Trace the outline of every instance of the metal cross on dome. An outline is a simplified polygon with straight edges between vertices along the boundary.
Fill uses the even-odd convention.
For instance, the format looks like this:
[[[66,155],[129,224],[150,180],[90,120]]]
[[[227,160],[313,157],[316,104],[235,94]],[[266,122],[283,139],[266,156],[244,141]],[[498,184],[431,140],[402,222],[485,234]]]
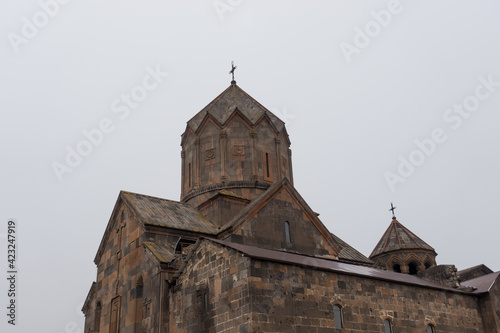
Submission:
[[[391,209],[390,207],[389,211],[392,211],[393,217],[395,217],[394,210],[398,207],[394,207],[392,201],[391,204]]]
[[[232,74],[232,79],[231,84],[234,84],[232,85],[236,84],[236,82],[234,78],[234,72],[237,67],[238,66],[234,66],[234,61],[232,61],[231,64],[232,68],[230,72],[228,73],[231,74]]]

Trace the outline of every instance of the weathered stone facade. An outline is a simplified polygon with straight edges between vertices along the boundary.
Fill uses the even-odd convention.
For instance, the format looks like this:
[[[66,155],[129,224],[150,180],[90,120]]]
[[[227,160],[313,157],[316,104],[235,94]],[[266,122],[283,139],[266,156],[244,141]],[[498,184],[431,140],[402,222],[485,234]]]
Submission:
[[[185,131],[182,135],[182,171],[181,200],[197,208],[221,189],[229,189],[236,194],[251,200],[264,192],[272,184],[283,178],[287,178],[293,183],[291,157],[290,142],[283,122],[257,102],[239,87],[234,84],[228,88],[189,121]]]
[[[251,312],[251,297],[248,279],[250,268],[250,260],[238,252],[204,240],[194,253],[193,260],[189,262],[184,271],[175,282],[175,287],[172,288],[170,296],[170,317],[169,332],[251,332],[248,319]]]
[[[296,332],[382,332],[415,333],[419,332],[484,333],[500,332],[500,272],[495,273],[482,265],[458,272],[452,265],[437,265],[435,250],[394,219],[368,259],[330,232],[294,187],[290,146],[284,123],[234,84],[191,119],[182,138],[182,169],[181,202],[121,191],[96,255],[97,275],[82,309],[85,314],[85,332],[103,333]]]
[[[383,319],[389,318],[393,325],[394,332],[406,332],[411,333],[424,332],[427,324],[433,324],[442,332],[485,332],[476,297],[455,292],[432,289],[371,279],[364,277],[327,272],[312,268],[281,264],[273,262],[256,260],[252,264],[252,273],[250,286],[253,299],[260,299],[257,303],[268,304],[269,308],[258,314],[253,314],[253,332],[313,332],[324,333],[334,331],[333,306],[338,305],[342,308],[343,322],[342,332],[383,332]]]

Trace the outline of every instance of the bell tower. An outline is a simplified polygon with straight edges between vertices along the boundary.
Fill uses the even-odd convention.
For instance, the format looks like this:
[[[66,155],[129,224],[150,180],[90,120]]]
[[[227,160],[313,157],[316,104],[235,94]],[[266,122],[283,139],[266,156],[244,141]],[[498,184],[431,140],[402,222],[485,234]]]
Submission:
[[[391,203],[391,209],[393,213],[392,221],[382,237],[374,249],[369,258],[374,261],[375,267],[392,271],[414,275],[418,272],[434,266],[436,266],[436,259],[437,254],[433,248],[400,223],[394,215],[394,208]]]
[[[187,122],[186,131],[181,135],[182,163],[181,201],[199,209],[203,212],[215,202],[222,204],[220,197],[228,209],[222,209],[221,215],[227,212],[226,216],[218,218],[211,216],[222,223],[249,202],[263,193],[274,183],[286,177],[293,184],[293,175],[290,145],[290,141],[283,122],[239,87],[233,79],[229,87]]]

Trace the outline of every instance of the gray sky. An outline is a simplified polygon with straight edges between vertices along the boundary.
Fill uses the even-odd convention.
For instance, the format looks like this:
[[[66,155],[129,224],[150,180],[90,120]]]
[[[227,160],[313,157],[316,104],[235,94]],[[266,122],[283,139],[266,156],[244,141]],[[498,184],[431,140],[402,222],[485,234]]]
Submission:
[[[6,273],[6,225],[9,217],[17,220],[18,262],[18,326],[7,325],[5,313],[1,312],[1,332],[82,332],[83,316],[78,312],[97,273],[93,260],[120,189],[177,200],[180,193],[180,137],[188,120],[230,84],[230,62],[235,60],[237,85],[285,121],[292,143],[295,186],[329,229],[368,256],[391,221],[390,202],[395,202],[397,219],[438,251],[437,263],[454,264],[460,269],[483,263],[495,271],[500,270],[498,259],[500,164],[499,148],[500,60],[500,3],[495,1],[247,1],[241,0],[175,1],[97,1],[41,0],[47,15],[38,1],[6,1],[0,4],[1,38],[0,125],[1,169],[0,177],[2,270]],[[0,302],[5,310],[7,282],[0,278]],[[68,149],[83,152],[84,156],[67,160]],[[83,132],[94,134],[91,144]]]

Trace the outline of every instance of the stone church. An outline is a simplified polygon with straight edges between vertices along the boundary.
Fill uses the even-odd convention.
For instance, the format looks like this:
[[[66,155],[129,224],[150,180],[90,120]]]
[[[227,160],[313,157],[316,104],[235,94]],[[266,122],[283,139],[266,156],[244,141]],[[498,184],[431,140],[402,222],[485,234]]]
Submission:
[[[415,333],[419,332],[482,333],[500,332],[500,274],[481,264],[459,272],[453,265],[438,265],[434,249],[393,217],[370,256],[366,257],[327,229],[318,216],[294,187],[293,167],[289,136],[282,121],[239,87],[234,80],[228,88],[189,120],[181,139],[182,177],[180,201],[176,201],[123,191],[119,195],[94,260],[97,267],[97,278],[91,287],[83,307],[86,333],[113,333],[288,332],[305,333],[356,332]]]

